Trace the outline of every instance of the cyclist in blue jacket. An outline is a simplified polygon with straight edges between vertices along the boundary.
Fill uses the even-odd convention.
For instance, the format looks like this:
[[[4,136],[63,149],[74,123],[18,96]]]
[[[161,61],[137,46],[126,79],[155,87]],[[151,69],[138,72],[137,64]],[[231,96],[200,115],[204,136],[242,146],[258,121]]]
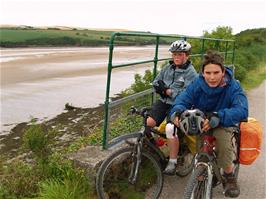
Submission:
[[[236,197],[241,193],[235,177],[233,168],[234,150],[231,139],[235,126],[242,120],[246,119],[248,116],[248,101],[238,81],[233,78],[232,70],[224,66],[223,57],[215,51],[209,51],[204,57],[202,68],[202,74],[191,83],[176,99],[173,107],[171,110],[170,115],[174,116],[173,123],[177,126],[179,126],[179,117],[182,112],[188,109],[194,108],[199,109],[204,112],[215,113],[214,120],[212,120],[212,117],[204,121],[203,130],[206,131],[213,127],[213,132],[216,139],[216,148],[218,152],[218,156],[217,159],[219,167],[223,169],[226,180],[225,188],[225,196],[230,197]],[[170,123],[166,126],[167,136],[169,139],[170,155],[170,159],[176,159],[178,152],[178,139],[176,135],[173,136],[173,129]],[[169,161],[168,166],[168,173],[174,173],[177,166]],[[196,142],[200,142],[198,138]]]

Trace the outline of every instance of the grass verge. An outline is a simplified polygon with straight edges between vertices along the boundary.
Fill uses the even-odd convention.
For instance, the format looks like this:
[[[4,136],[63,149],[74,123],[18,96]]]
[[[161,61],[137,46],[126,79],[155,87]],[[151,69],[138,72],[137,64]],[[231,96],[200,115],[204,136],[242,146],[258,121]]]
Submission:
[[[248,91],[260,85],[266,78],[266,63],[264,63],[252,70],[250,70],[246,73],[248,73],[246,77],[242,82],[241,80],[241,84],[244,89]]]

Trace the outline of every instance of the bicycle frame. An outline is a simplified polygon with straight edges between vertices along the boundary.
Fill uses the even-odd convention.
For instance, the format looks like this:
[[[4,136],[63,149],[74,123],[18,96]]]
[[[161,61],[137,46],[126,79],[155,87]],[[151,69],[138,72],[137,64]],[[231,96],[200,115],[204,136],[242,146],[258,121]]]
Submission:
[[[147,110],[149,109],[145,108],[141,111],[131,107],[131,113],[139,115],[143,117],[143,127],[140,131],[120,136],[112,140],[112,147],[116,146],[121,145],[125,143],[132,147],[131,157],[133,161],[129,169],[129,174],[127,178],[130,184],[135,185],[138,181],[139,174],[142,162],[143,153],[144,154],[148,152],[159,165],[162,172],[168,161],[168,159],[160,148],[160,144],[155,141],[158,137],[165,138],[166,135],[161,133],[155,128],[151,128],[147,126],[146,121],[148,114]],[[193,160],[192,160],[189,167],[185,167],[177,171],[177,175],[182,177],[187,175],[192,169],[192,165]],[[184,156],[179,156],[182,157]]]
[[[136,160],[132,166],[131,171],[129,177],[129,182],[132,184],[134,184],[137,180],[138,173],[140,164],[141,164],[141,160],[143,148],[144,142],[148,147],[148,148],[154,152],[156,152],[153,154],[156,154],[159,158],[161,163],[167,160],[166,159],[166,158],[160,149],[154,144],[150,142],[145,134],[145,131],[142,132],[141,131],[135,143],[134,144],[134,150],[132,155]],[[155,129],[152,129],[152,132],[157,133]]]
[[[132,156],[134,157],[131,157],[137,160],[133,162],[135,163],[133,165],[132,163],[131,171],[130,169],[129,181],[131,184],[135,184],[137,180],[138,173],[140,164],[141,164],[141,156],[143,145],[143,138],[145,137],[141,136],[137,139],[137,141],[134,146],[134,150]]]
[[[195,157],[194,167],[193,171],[196,168],[201,167],[205,167],[207,171],[207,176],[208,176],[207,180],[207,184],[205,184],[205,197],[207,198],[211,198],[212,192],[213,191],[207,187],[212,187],[214,174],[218,179],[220,183],[223,180],[217,165],[216,159],[216,155],[214,150],[215,144],[215,139],[213,135],[209,134],[205,134],[203,137],[203,146],[202,151],[197,153]],[[195,198],[194,193],[193,191],[191,198]]]

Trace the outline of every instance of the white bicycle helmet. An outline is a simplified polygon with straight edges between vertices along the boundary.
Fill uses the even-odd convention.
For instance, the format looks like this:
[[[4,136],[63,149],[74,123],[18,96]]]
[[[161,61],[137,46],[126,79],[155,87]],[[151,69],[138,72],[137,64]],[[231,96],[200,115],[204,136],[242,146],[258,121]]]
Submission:
[[[203,125],[205,118],[205,116],[203,112],[197,109],[193,109],[195,110],[187,110],[182,113],[180,117],[180,127],[181,131],[185,133],[187,135],[197,135],[203,132]]]
[[[176,40],[178,41],[173,42],[170,47],[169,50],[171,52],[186,52],[190,51],[191,47],[190,43],[186,42],[188,41],[180,40]]]

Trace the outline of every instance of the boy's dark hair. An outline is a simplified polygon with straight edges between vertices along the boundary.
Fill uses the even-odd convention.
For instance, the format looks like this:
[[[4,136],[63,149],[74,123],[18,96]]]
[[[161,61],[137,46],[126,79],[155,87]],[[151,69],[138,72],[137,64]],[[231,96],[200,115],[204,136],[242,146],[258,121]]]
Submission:
[[[188,56],[191,54],[191,50],[187,51],[183,52]]]
[[[222,55],[216,51],[207,51],[205,55],[204,56],[202,67],[202,72],[204,72],[204,69],[206,65],[211,64],[215,64],[220,66],[223,72],[225,70],[224,63],[224,59]]]

